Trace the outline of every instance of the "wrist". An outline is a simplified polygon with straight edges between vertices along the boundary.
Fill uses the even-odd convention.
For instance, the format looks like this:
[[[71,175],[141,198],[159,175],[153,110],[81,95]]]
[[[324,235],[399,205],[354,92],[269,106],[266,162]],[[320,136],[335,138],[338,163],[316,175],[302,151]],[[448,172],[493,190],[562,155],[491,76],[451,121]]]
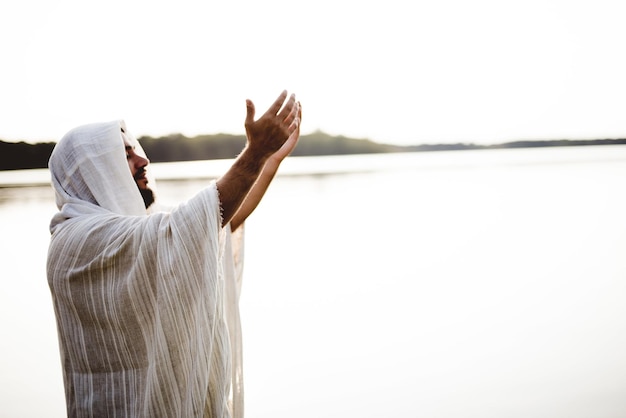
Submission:
[[[257,150],[247,145],[240,154],[237,159],[239,163],[249,171],[257,173],[261,171],[266,163],[270,156],[260,150]]]
[[[283,160],[284,159],[277,156],[275,155],[277,154],[273,154],[268,157],[266,162],[265,165],[267,166],[271,166],[276,168],[280,165]]]

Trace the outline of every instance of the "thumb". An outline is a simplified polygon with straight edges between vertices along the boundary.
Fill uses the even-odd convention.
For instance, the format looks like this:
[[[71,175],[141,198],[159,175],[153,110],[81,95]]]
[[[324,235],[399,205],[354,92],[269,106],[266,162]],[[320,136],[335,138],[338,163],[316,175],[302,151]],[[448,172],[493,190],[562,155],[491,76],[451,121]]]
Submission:
[[[255,111],[255,107],[252,101],[248,99],[246,101],[246,116],[245,123],[246,125],[250,124],[254,122]]]

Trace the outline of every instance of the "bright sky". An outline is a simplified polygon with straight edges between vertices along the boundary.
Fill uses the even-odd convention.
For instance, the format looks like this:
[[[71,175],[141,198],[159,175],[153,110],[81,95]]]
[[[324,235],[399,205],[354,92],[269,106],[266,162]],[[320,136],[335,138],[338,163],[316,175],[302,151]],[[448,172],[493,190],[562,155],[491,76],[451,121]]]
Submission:
[[[56,140],[75,125],[123,118],[135,135],[243,133],[246,97],[255,101],[259,115],[283,89],[296,93],[303,106],[303,134],[319,129],[328,133],[402,144],[457,142],[489,143],[525,139],[626,137],[626,3],[619,0],[433,0],[427,1],[317,0],[313,1],[257,0],[200,1],[122,0],[7,0],[0,3],[0,138],[7,140]]]

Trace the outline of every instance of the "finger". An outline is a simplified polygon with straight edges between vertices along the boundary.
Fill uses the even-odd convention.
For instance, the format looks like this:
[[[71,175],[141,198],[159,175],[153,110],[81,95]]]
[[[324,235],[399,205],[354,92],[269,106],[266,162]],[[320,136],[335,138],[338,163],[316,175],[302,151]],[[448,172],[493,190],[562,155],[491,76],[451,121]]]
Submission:
[[[285,120],[289,117],[293,110],[294,110],[296,101],[295,98],[295,94],[292,94],[289,98],[287,102],[285,104],[283,108],[278,114],[279,119],[283,119]]]
[[[302,111],[300,102],[297,102],[294,107],[287,120],[286,118],[286,121],[290,124],[296,121],[299,125],[300,124],[302,116]]]
[[[299,120],[300,122],[302,119],[302,106],[300,102],[298,100],[297,105],[297,117]]]
[[[284,119],[284,122],[288,125],[289,125],[297,118],[298,114],[298,105],[295,101],[295,97],[293,105],[289,104],[287,105],[291,106],[291,109],[289,113]],[[280,115],[279,113],[279,117],[280,117],[283,112],[282,111]]]
[[[275,101],[268,109],[263,116],[268,115],[273,116],[277,115],[285,100],[287,96],[287,90],[283,90],[283,91],[278,97]]]
[[[255,111],[255,107],[252,101],[248,99],[247,101],[246,99],[246,115],[245,124],[250,124],[254,122]]]
[[[300,102],[297,102],[293,113],[294,117],[290,124],[289,129],[290,127],[290,131],[298,131],[299,133],[301,122],[301,117],[302,115]]]

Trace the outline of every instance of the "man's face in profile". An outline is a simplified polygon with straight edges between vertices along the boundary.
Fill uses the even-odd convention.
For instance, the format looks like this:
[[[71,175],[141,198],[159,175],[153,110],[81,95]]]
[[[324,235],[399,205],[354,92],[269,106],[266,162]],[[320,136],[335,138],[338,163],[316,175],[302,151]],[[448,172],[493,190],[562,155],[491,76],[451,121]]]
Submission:
[[[144,201],[146,208],[148,208],[155,200],[153,191],[148,186],[149,181],[146,175],[146,168],[150,161],[145,157],[136,153],[135,151],[135,147],[122,130],[122,136],[124,143],[127,160],[131,174],[133,177]]]

